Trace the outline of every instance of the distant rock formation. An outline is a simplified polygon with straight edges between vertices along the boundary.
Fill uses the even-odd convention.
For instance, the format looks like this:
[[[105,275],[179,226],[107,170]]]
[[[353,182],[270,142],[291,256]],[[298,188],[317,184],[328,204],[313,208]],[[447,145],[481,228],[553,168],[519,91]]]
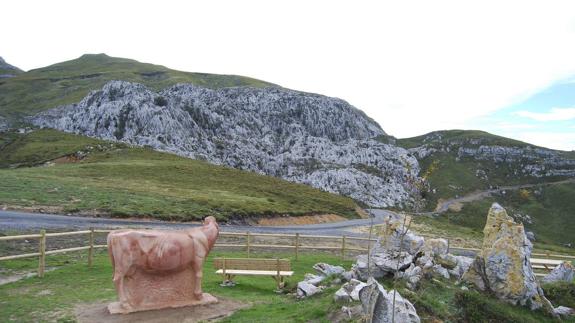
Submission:
[[[534,275],[530,260],[532,248],[531,242],[527,239],[523,225],[515,222],[499,204],[494,203],[489,211],[484,231],[484,238],[482,248],[469,269],[463,276],[463,280],[473,284],[482,291],[490,291],[498,298],[513,304],[526,306],[532,309],[542,308],[553,314],[553,308],[551,304],[546,298]]]
[[[16,67],[7,63],[1,56],[0,59],[0,79],[4,78],[8,78],[16,76],[18,74],[22,73],[23,71]]]
[[[100,90],[91,92],[79,103],[60,107],[38,114],[30,120],[36,125],[108,140],[115,140],[208,161],[214,163],[274,176],[348,196],[374,207],[404,207],[414,204],[419,168],[417,160],[404,149],[380,141],[387,136],[377,123],[343,100],[275,87],[261,88],[238,87],[213,90],[188,84],[178,84],[157,93],[140,84],[121,81],[111,81]]]

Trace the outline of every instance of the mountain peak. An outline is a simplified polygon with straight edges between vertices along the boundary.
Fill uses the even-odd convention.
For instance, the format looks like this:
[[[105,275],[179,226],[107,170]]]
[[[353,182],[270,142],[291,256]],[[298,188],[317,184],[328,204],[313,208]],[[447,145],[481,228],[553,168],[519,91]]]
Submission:
[[[0,58],[0,78],[4,78],[13,77],[23,72],[22,70],[14,66],[9,64],[1,57]]]

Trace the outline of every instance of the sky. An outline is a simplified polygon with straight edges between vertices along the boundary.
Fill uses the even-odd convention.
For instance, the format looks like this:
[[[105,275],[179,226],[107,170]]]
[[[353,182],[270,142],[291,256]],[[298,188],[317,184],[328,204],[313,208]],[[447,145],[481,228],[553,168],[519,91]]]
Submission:
[[[27,70],[76,58],[86,53],[105,53],[111,56],[124,57],[186,71],[244,75],[268,81],[289,88],[342,98],[363,111],[378,122],[388,134],[401,138],[414,136],[441,129],[478,129],[556,149],[575,150],[575,1],[333,1],[218,1],[143,1],[115,0],[53,1],[5,0],[2,4],[3,15],[0,54],[8,63]]]

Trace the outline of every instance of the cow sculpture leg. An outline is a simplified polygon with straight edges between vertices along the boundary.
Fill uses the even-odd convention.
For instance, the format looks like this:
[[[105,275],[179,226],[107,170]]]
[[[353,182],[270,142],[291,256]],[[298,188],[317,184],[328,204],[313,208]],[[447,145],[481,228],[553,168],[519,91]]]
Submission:
[[[194,297],[195,299],[200,300],[202,297],[202,283],[203,273],[202,269],[204,261],[204,257],[199,256],[195,256],[195,260],[192,264],[192,268],[194,273],[193,281],[193,285],[194,291],[193,290]]]

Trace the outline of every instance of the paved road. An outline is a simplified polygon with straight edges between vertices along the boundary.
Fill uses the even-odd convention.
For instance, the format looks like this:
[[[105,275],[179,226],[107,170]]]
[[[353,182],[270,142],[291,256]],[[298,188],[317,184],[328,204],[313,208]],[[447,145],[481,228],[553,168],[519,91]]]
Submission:
[[[199,225],[192,223],[171,222],[142,220],[133,220],[101,218],[69,216],[53,214],[48,214],[30,213],[10,211],[0,211],[0,231],[36,231],[41,229],[45,229],[53,231],[60,230],[80,230],[92,227],[100,229],[125,228],[125,227],[140,228],[181,228]],[[229,225],[225,224],[221,226],[222,231],[270,233],[300,233],[330,235],[361,235],[349,232],[346,230],[356,227],[370,225],[370,223],[377,224],[383,223],[385,216],[397,217],[396,213],[385,210],[373,210],[368,210],[374,217],[370,219],[360,219],[338,222],[303,225],[283,226],[263,226]]]

